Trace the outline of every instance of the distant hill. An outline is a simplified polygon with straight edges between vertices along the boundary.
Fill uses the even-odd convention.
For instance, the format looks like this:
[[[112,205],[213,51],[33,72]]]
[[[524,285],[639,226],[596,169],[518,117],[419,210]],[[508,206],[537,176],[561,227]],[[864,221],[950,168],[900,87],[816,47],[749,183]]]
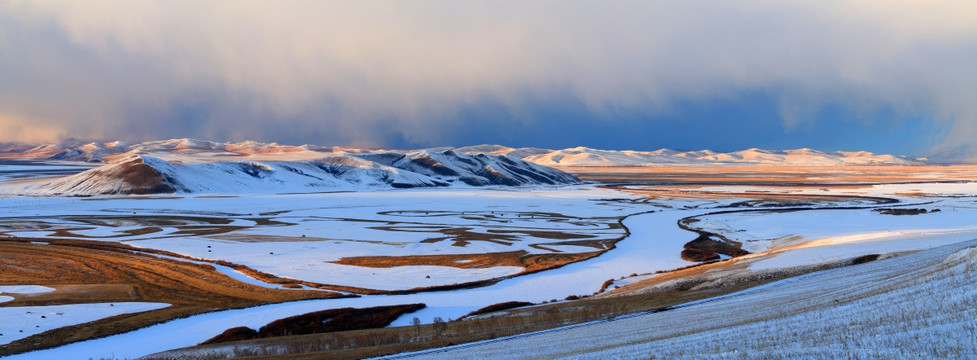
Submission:
[[[561,171],[504,156],[480,154],[471,155],[448,151],[418,150],[407,152],[376,152],[357,154],[344,153],[326,154],[315,160],[271,161],[217,161],[181,164],[145,155],[132,154],[105,165],[65,177],[39,179],[27,184],[17,184],[15,193],[37,195],[72,195],[77,196],[119,194],[205,193],[212,194],[274,193],[335,191],[387,188],[399,188],[496,185],[511,186],[575,184],[580,180]]]
[[[780,151],[753,149],[724,153],[707,150],[693,151],[680,151],[665,149],[652,151],[604,150],[581,147],[558,150],[535,148],[514,148],[497,145],[478,145],[454,148],[449,147],[426,149],[431,152],[450,150],[462,154],[502,155],[550,167],[594,166],[731,165],[837,166],[842,165],[907,165],[922,164],[927,160],[907,157],[866,152],[825,152],[809,149],[786,150]],[[312,145],[293,146],[249,141],[234,143],[225,143],[191,139],[172,139],[131,144],[119,141],[70,144],[51,144],[36,146],[14,145],[0,145],[0,159],[32,159],[78,161],[94,163],[107,163],[133,155],[146,155],[177,163],[198,163],[218,161],[279,161],[312,160],[338,154],[372,154],[392,151],[406,153],[410,151],[344,147],[328,147]],[[943,156],[933,156],[945,162],[955,154],[945,150]]]

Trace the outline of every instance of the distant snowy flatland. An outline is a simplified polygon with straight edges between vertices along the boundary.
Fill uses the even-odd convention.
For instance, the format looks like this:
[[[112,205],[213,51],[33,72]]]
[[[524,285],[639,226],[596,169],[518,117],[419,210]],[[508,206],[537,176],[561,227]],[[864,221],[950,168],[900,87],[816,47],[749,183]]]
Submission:
[[[560,171],[504,156],[479,154],[471,155],[457,153],[451,150],[441,151],[420,150],[408,152],[390,152],[324,154],[316,160],[272,161],[218,161],[183,164],[143,155],[131,155],[108,164],[73,175],[59,178],[48,178],[0,186],[0,192],[34,195],[72,195],[76,196],[122,194],[204,193],[213,194],[281,193],[361,190],[365,189],[495,185],[510,186],[574,184],[580,182],[575,177]]]
[[[905,165],[922,164],[922,161],[902,156],[886,155],[878,155],[867,152],[838,152],[828,153],[810,149],[803,149],[779,151],[752,149],[726,153],[715,152],[707,150],[682,152],[665,149],[653,151],[633,151],[601,150],[582,147],[558,150],[527,156],[525,160],[541,165],[554,166],[649,166],[672,165],[770,165],[793,166],[836,166],[859,165]]]
[[[825,152],[809,149],[786,150],[780,151],[753,149],[724,153],[707,150],[693,151],[681,151],[662,149],[653,151],[605,150],[578,147],[559,150],[536,148],[514,148],[497,145],[477,145],[454,148],[449,147],[420,150],[435,153],[451,150],[461,154],[503,155],[515,159],[521,159],[540,165],[556,167],[591,166],[730,165],[838,166],[853,165],[908,165],[923,164],[925,160],[896,155],[878,154],[863,151],[851,152]],[[118,141],[77,144],[51,144],[36,146],[12,145],[0,145],[0,159],[33,159],[99,162],[111,162],[134,155],[147,155],[169,161],[187,163],[221,161],[280,161],[315,160],[328,155],[345,154],[382,154],[392,152],[385,150],[345,147],[331,147],[311,145],[294,146],[248,141],[236,143],[226,143],[189,139],[171,139],[130,144]],[[392,151],[402,153],[406,151]]]

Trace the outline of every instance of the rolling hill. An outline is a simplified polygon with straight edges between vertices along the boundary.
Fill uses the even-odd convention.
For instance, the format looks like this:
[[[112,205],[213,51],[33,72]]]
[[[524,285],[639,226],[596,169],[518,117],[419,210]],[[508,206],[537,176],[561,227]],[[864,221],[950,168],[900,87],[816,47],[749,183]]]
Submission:
[[[45,178],[9,187],[4,190],[31,195],[67,195],[78,196],[120,194],[206,193],[212,194],[274,193],[336,191],[363,189],[501,185],[510,186],[575,184],[580,180],[564,172],[503,156],[479,154],[472,155],[462,154],[449,150],[441,151],[419,150],[407,152],[379,152],[359,154],[342,153],[326,154],[316,160],[272,161],[217,161],[183,164],[144,155],[129,155],[108,164],[73,175],[57,178]]]

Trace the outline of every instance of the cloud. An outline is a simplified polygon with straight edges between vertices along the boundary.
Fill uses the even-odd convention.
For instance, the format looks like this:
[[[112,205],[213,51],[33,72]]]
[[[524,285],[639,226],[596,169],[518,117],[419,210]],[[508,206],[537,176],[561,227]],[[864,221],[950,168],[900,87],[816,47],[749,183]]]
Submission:
[[[90,1],[0,2],[0,113],[15,114],[25,129],[38,117],[76,137],[147,138],[178,136],[350,143],[381,145],[396,138],[415,143],[444,143],[465,108],[487,101],[503,105],[512,117],[499,122],[536,122],[528,110],[539,102],[578,101],[598,119],[612,119],[617,111],[668,112],[677,101],[730,97],[744,91],[765,92],[779,98],[784,128],[799,129],[816,120],[817,109],[830,104],[870,113],[883,109],[897,113],[930,116],[955,128],[946,141],[969,144],[977,133],[977,66],[977,6],[971,1],[900,2],[885,1],[681,1],[394,2],[238,1]]]
[[[6,116],[0,113],[0,126],[3,130],[3,136],[9,141],[14,140],[26,143],[50,143],[57,142],[64,137],[64,129],[57,126],[38,124],[37,121],[32,121],[28,119],[19,118],[15,116]]]

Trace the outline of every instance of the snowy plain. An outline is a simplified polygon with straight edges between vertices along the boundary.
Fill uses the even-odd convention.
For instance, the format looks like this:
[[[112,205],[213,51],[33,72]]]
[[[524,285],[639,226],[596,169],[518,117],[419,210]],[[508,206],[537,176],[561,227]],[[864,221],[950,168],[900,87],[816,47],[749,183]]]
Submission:
[[[548,271],[511,278],[486,287],[462,290],[340,299],[302,301],[196,315],[114,336],[8,357],[12,359],[115,357],[135,357],[175,348],[194,345],[236,325],[257,328],[279,318],[330,308],[425,303],[429,307],[395,321],[393,325],[407,325],[414,315],[427,322],[435,316],[452,319],[487,305],[505,301],[539,302],[592,293],[605,281],[636,273],[648,273],[692,264],[678,257],[684,244],[697,236],[676,226],[678,219],[708,213],[740,199],[679,199],[645,202],[627,193],[590,186],[559,187],[428,189],[307,194],[255,194],[235,196],[184,195],[180,196],[67,198],[63,197],[0,197],[0,234],[42,238],[52,235],[54,229],[68,229],[90,240],[119,241],[142,247],[166,250],[204,260],[226,260],[280,276],[338,284],[391,289],[442,284],[507,275],[515,268],[461,269],[450,267],[410,266],[381,269],[338,265],[326,262],[347,256],[459,254],[521,250],[539,254],[542,250],[528,245],[558,241],[526,232],[505,243],[470,241],[459,247],[450,237],[430,243],[422,240],[445,237],[443,229],[464,228],[483,234],[502,229],[559,231],[607,239],[625,235],[609,225],[621,218],[630,235],[601,256]],[[702,217],[701,225],[751,245],[751,250],[779,249],[779,245],[806,245],[783,251],[753,264],[758,269],[807,264],[869,254],[927,249],[974,238],[977,188],[974,184],[906,184],[832,190],[832,194],[887,196],[916,204],[922,201],[900,195],[916,191],[935,195],[922,207],[941,208],[941,212],[910,216],[882,215],[868,209],[802,211],[759,215],[736,213]],[[232,231],[202,236],[183,235],[175,225],[150,234],[132,235],[126,231],[148,227],[144,217],[221,218],[231,221],[223,224],[191,223],[187,226],[239,227]],[[261,282],[238,273],[235,277],[247,282]],[[563,246],[560,250],[587,251],[592,249]],[[101,223],[79,222],[79,218],[97,218]],[[801,239],[779,243],[777,239]]]
[[[462,269],[444,266],[400,266],[388,269],[341,265],[329,262],[345,257],[457,254],[522,251],[530,253],[550,252],[532,246],[567,241],[535,234],[541,232],[576,235],[588,240],[611,240],[624,236],[625,231],[613,227],[620,217],[646,210],[642,205],[599,200],[623,194],[591,187],[570,187],[544,190],[523,189],[419,190],[213,197],[77,198],[51,197],[13,197],[0,199],[0,233],[24,237],[47,237],[59,230],[69,230],[83,239],[125,242],[135,246],[170,251],[204,260],[225,260],[278,276],[331,284],[390,290],[450,284],[494,278],[518,273],[522,268],[504,267]],[[465,240],[465,234],[507,236],[507,241]],[[218,234],[196,236],[185,231],[199,228],[231,230]],[[585,246],[552,245],[564,252],[589,252],[595,249]],[[161,230],[133,236],[126,232],[150,227]],[[200,219],[229,220],[226,224],[209,223]],[[452,235],[455,228],[465,230],[459,235]],[[165,225],[184,218],[180,225]]]
[[[78,353],[104,357],[104,349],[112,349],[116,356],[132,357],[195,344],[234,326],[259,327],[275,319],[317,310],[350,306],[359,307],[422,302],[429,307],[399,319],[393,325],[407,325],[414,315],[428,322],[432,317],[455,318],[480,307],[503,301],[522,301],[539,302],[595,292],[602,282],[635,273],[644,273],[675,268],[690,264],[677,256],[686,242],[697,235],[679,228],[675,225],[679,219],[711,211],[732,201],[677,200],[666,202],[667,207],[630,201],[605,201],[610,198],[627,199],[626,194],[585,187],[552,191],[539,191],[530,195],[511,192],[488,192],[417,190],[400,192],[320,194],[314,198],[349,198],[360,204],[374,198],[395,199],[405,197],[417,197],[423,199],[441,198],[426,204],[415,204],[416,209],[446,202],[456,207],[481,206],[491,202],[491,196],[501,196],[505,204],[521,208],[532,206],[548,210],[540,204],[542,199],[557,199],[553,206],[564,212],[572,212],[577,205],[580,211],[590,213],[602,209],[604,215],[632,214],[623,221],[632,234],[614,249],[596,258],[549,271],[512,278],[487,287],[456,291],[387,296],[366,296],[359,298],[304,301],[198,315],[106,338],[93,340],[28,354],[16,358],[35,356],[71,357]],[[258,204],[268,204],[267,199],[238,198],[110,200],[82,202],[96,211],[115,201],[128,206],[140,205],[140,211],[155,208],[164,208],[175,201],[206,201],[208,205],[196,205],[211,211],[224,211],[243,202],[253,211],[273,211],[278,208],[263,208]],[[870,253],[923,249],[959,241],[968,234],[958,234],[933,241],[877,242],[878,246],[862,249],[836,247],[852,243],[841,241],[826,241],[820,246],[810,248],[822,252],[846,249],[838,253],[849,258]],[[945,198],[946,206],[955,206],[960,210],[941,224],[950,230],[965,228],[975,218],[965,203],[974,201],[968,198]],[[783,252],[763,261],[774,262],[785,259],[792,265],[822,261],[801,252],[804,248]],[[31,208],[43,213],[46,206],[37,206],[39,202],[50,201],[56,204],[72,199],[19,198],[15,200],[31,203]],[[797,236],[834,235],[799,226]],[[865,216],[886,219],[899,217],[874,213],[869,209],[864,209]],[[835,228],[843,234],[874,229],[863,227],[853,231]],[[111,206],[114,210],[128,211],[125,206]],[[794,224],[801,225],[807,219],[795,218]],[[377,206],[365,206],[371,212],[378,212]],[[812,213],[844,213],[819,210]],[[289,195],[281,200],[301,197],[297,195]],[[781,218],[778,223],[791,228]],[[134,343],[144,344],[137,347],[125,345]],[[814,231],[815,235],[807,235],[803,231]],[[278,205],[297,207],[286,202]],[[180,336],[168,335],[178,330]],[[149,343],[144,339],[159,339]]]
[[[216,335],[230,327],[243,326],[257,328],[279,318],[330,308],[361,307],[424,302],[428,307],[416,313],[407,314],[391,326],[407,326],[414,315],[429,323],[433,317],[456,318],[482,307],[504,301],[518,301],[541,302],[573,295],[589,294],[597,290],[602,282],[630,274],[635,269],[665,270],[690,264],[677,256],[685,242],[696,236],[674,226],[675,219],[693,212],[679,209],[675,213],[661,212],[636,215],[624,221],[632,232],[633,241],[622,241],[616,249],[594,259],[568,265],[558,269],[513,278],[490,286],[459,291],[436,292],[401,295],[364,296],[359,298],[304,301],[260,306],[246,309],[215,312],[172,321],[123,334],[10,357],[10,359],[28,359],[40,357],[75,358],[88,358],[76,355],[105,356],[105,349],[113,349],[112,353],[119,357],[136,357],[170,349],[194,345]],[[126,344],[141,344],[138,348]]]

